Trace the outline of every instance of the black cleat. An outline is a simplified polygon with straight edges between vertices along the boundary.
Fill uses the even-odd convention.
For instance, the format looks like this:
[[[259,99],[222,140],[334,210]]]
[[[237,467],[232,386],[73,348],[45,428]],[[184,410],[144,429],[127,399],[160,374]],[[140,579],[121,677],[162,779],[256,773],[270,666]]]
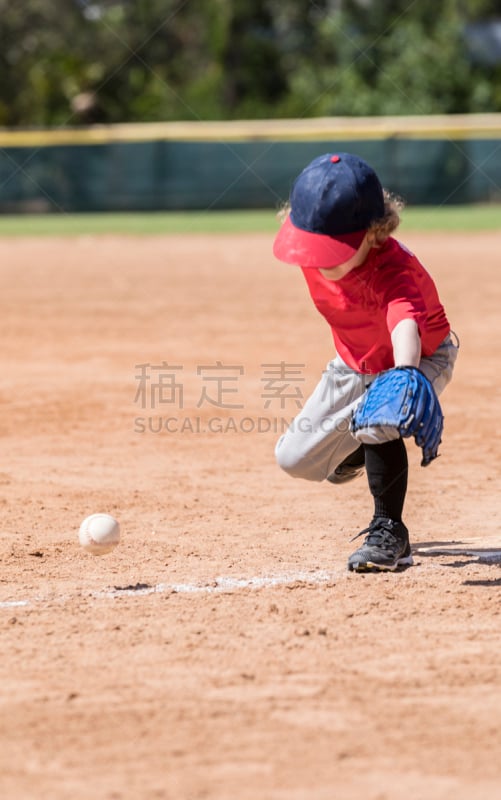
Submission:
[[[408,530],[404,524],[385,517],[375,517],[369,527],[360,532],[355,538],[366,533],[368,534],[363,545],[348,558],[348,570],[360,572],[377,571],[394,571],[400,566],[411,566],[413,562],[409,540]]]
[[[332,474],[328,476],[327,480],[332,483],[337,484],[341,484],[350,481],[363,473],[365,466],[365,455],[363,445],[360,445],[356,450],[348,455],[336,468]]]

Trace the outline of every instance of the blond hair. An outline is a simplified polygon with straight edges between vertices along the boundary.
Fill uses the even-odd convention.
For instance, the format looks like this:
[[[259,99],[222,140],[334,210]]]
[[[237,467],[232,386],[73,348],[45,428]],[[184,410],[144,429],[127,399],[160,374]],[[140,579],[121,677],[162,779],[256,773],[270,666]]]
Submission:
[[[281,224],[285,222],[290,213],[291,209],[290,202],[285,202],[280,207],[277,212],[276,217]]]
[[[369,240],[372,239],[376,245],[381,245],[398,227],[400,223],[400,215],[405,205],[403,200],[385,189],[383,189],[384,205],[384,212],[382,217],[373,220],[368,228]]]

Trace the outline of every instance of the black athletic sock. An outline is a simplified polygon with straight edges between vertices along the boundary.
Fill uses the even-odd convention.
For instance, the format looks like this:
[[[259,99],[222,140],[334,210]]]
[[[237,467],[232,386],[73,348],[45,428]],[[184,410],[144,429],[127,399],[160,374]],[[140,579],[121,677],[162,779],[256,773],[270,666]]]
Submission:
[[[407,451],[403,439],[398,439],[376,445],[364,444],[366,470],[370,489],[375,505],[374,516],[385,517],[401,522],[407,487],[408,467]]]

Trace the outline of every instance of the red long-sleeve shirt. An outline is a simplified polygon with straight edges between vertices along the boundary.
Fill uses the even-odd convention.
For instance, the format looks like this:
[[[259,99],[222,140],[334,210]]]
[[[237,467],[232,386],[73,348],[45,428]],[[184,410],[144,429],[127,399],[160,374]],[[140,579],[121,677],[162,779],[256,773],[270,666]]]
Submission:
[[[354,269],[337,282],[324,277],[318,268],[302,268],[315,306],[330,325],[337,353],[351,368],[361,373],[373,373],[394,367],[391,332],[402,319],[412,319],[417,323],[421,339],[422,356],[431,355],[450,331],[450,326],[432,278],[415,256],[391,236],[382,247],[372,249],[363,265]]]

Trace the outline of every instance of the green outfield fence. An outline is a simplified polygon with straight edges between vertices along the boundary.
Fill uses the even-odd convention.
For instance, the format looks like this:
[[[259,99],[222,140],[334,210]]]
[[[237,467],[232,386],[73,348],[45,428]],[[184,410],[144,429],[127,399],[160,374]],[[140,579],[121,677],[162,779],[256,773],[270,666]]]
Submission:
[[[288,198],[292,178],[314,157],[326,152],[347,151],[357,153],[375,166],[385,186],[413,205],[441,205],[501,201],[501,114],[485,115],[418,117],[333,118],[265,121],[150,123],[72,129],[0,131],[0,212],[8,213],[278,208]]]

